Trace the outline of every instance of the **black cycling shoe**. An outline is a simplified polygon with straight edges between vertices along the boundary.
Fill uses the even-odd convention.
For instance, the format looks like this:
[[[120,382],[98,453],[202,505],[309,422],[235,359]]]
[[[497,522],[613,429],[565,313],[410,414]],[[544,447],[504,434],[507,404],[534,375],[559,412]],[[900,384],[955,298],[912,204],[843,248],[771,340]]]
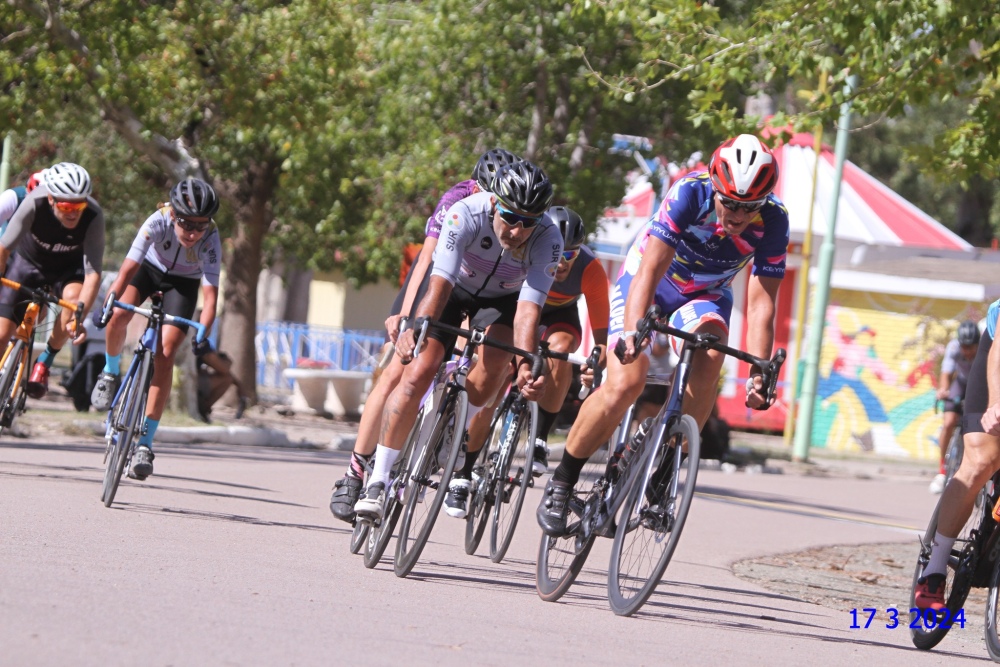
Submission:
[[[120,379],[118,375],[106,372],[102,372],[99,376],[91,395],[91,403],[94,408],[99,411],[105,411],[109,410],[119,388],[120,384]]]
[[[141,445],[137,447],[128,476],[133,479],[140,481],[144,480],[153,473],[153,466],[152,462],[155,457],[150,448],[146,446]]]
[[[565,482],[561,482],[550,479],[545,488],[542,499],[536,511],[536,518],[543,532],[547,535],[553,537],[560,537],[566,534],[566,518],[568,507],[568,502],[571,496],[573,487]]]
[[[362,480],[347,473],[346,475],[335,483],[334,490],[330,502],[330,510],[335,517],[346,522],[353,522],[356,516],[354,507],[360,496],[363,484]]]

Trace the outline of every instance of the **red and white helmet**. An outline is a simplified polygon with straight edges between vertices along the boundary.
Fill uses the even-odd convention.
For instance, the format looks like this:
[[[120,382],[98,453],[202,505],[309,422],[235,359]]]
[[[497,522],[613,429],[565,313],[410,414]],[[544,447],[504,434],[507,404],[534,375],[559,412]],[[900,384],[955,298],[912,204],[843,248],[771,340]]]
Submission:
[[[26,191],[30,192],[34,190],[34,188],[38,186],[42,179],[44,170],[42,170],[32,174],[28,180],[26,184]]]
[[[761,200],[768,196],[776,186],[778,178],[778,168],[776,159],[769,149],[761,143],[757,137],[749,134],[742,134],[721,144],[713,154],[709,168],[710,177],[715,190],[725,197],[740,201],[754,201]]]

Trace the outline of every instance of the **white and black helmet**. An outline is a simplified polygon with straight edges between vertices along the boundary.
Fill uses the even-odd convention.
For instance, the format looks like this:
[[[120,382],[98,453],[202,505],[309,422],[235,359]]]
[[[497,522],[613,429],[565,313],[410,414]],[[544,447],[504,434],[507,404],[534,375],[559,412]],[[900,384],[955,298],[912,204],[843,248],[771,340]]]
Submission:
[[[189,177],[177,183],[170,192],[170,203],[176,214],[182,217],[205,217],[210,218],[218,211],[220,203],[217,194],[210,184],[200,179]]]
[[[70,199],[81,200],[86,198],[92,193],[92,187],[90,175],[84,168],[74,163],[62,162],[42,171],[41,182],[52,196],[61,199]]]
[[[490,191],[504,207],[518,214],[537,217],[541,217],[548,208],[554,194],[551,183],[543,170],[527,160],[500,167],[490,186]]]

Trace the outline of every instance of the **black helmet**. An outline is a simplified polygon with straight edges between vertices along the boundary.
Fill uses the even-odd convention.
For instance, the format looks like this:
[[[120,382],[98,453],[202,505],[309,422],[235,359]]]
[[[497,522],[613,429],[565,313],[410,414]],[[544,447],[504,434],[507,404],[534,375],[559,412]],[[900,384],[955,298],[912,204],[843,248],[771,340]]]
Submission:
[[[559,206],[553,206],[546,211],[544,218],[558,227],[564,240],[564,250],[572,250],[580,247],[585,241],[586,234],[582,218],[575,212],[567,207]]]
[[[472,177],[477,183],[481,191],[488,191],[493,178],[497,172],[501,167],[519,162],[522,158],[502,148],[496,148],[488,151],[480,157],[474,169]]]
[[[176,214],[182,217],[211,217],[219,210],[219,201],[215,190],[206,182],[196,178],[190,177],[174,185],[170,193],[170,203]]]
[[[977,345],[980,340],[980,334],[978,326],[975,321],[963,321],[958,328],[957,337],[960,345],[964,346]]]
[[[529,161],[523,161],[501,167],[494,177],[489,189],[497,198],[501,205],[515,213],[528,216],[541,216],[547,209],[554,193],[551,183],[543,170]]]

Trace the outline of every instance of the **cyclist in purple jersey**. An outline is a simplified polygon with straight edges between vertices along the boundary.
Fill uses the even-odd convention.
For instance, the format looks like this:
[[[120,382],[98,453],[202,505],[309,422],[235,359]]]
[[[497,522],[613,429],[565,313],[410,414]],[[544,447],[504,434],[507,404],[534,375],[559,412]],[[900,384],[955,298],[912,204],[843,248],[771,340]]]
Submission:
[[[105,221],[103,211],[91,195],[92,185],[89,174],[83,167],[72,163],[60,163],[43,171],[40,185],[27,194],[14,212],[0,240],[0,275],[32,288],[50,287],[63,299],[70,302],[83,302],[85,312],[91,308],[100,287],[105,239]],[[26,389],[27,396],[40,399],[47,393],[50,368],[57,353],[72,335],[75,345],[85,341],[85,331],[76,332],[73,313],[64,309],[50,334],[47,345],[34,364]],[[15,290],[0,286],[0,346],[5,347],[24,316],[27,305]]]
[[[458,326],[467,315],[472,317],[483,308],[496,308],[501,314],[488,330],[489,337],[533,351],[537,344],[539,317],[563,248],[562,238],[556,226],[540,221],[552,197],[552,186],[543,171],[526,160],[500,168],[490,185],[490,192],[474,195],[456,204],[446,213],[442,234],[435,252],[433,272],[415,314]],[[389,473],[418,413],[420,399],[430,385],[445,355],[454,346],[454,338],[433,329],[428,335],[425,348],[418,358],[413,357],[416,341],[413,328],[403,332],[397,340],[397,354],[401,361],[414,361],[406,367],[399,385],[387,398],[373,469],[366,491],[355,507],[358,515],[380,519]],[[481,445],[481,424],[469,429],[469,424],[480,409],[492,400],[505,376],[510,354],[485,346],[481,352],[480,361],[468,373],[469,423],[467,425],[469,442]],[[446,513],[459,518],[466,513],[473,456],[466,456],[461,470],[457,470],[445,500]],[[544,379],[532,380],[529,360],[520,360],[518,380],[527,398],[534,400],[544,387]],[[489,415],[484,413],[487,428]]]
[[[613,349],[622,336],[626,350],[622,359],[609,353],[606,383],[585,401],[567,439],[565,453],[547,485],[536,514],[540,525],[547,535],[559,536],[565,533],[567,501],[587,459],[610,437],[630,405],[635,404],[643,389],[649,365],[648,340],[636,340],[636,327],[652,303],[658,304],[673,326],[687,331],[714,334],[726,342],[732,305],[731,283],[739,271],[754,260],[748,290],[747,349],[753,356],[771,357],[776,297],[784,271],[789,231],[787,211],[773,193],[779,171],[773,154],[753,135],[742,135],[724,142],[713,154],[708,172],[696,172],[674,183],[658,212],[630,250],[612,293],[608,345]],[[724,357],[719,352],[699,350],[694,355],[684,408],[703,427],[715,402],[715,388]],[[746,382],[747,406],[756,408],[766,405],[759,374]]]
[[[480,157],[474,169],[472,179],[461,182],[449,189],[440,199],[432,215],[428,218],[425,230],[426,240],[393,305],[393,310],[385,323],[388,339],[387,348],[395,344],[401,321],[411,314],[413,303],[421,286],[425,285],[446,212],[458,202],[476,193],[486,191],[497,170],[502,166],[520,161],[519,157],[503,149],[492,149]],[[398,384],[404,368],[397,358],[393,357],[374,385],[366,401],[350,464],[344,476],[335,483],[330,503],[331,512],[339,519],[350,522],[355,518],[354,507],[361,492],[365,467],[375,452],[378,431],[386,398]]]

